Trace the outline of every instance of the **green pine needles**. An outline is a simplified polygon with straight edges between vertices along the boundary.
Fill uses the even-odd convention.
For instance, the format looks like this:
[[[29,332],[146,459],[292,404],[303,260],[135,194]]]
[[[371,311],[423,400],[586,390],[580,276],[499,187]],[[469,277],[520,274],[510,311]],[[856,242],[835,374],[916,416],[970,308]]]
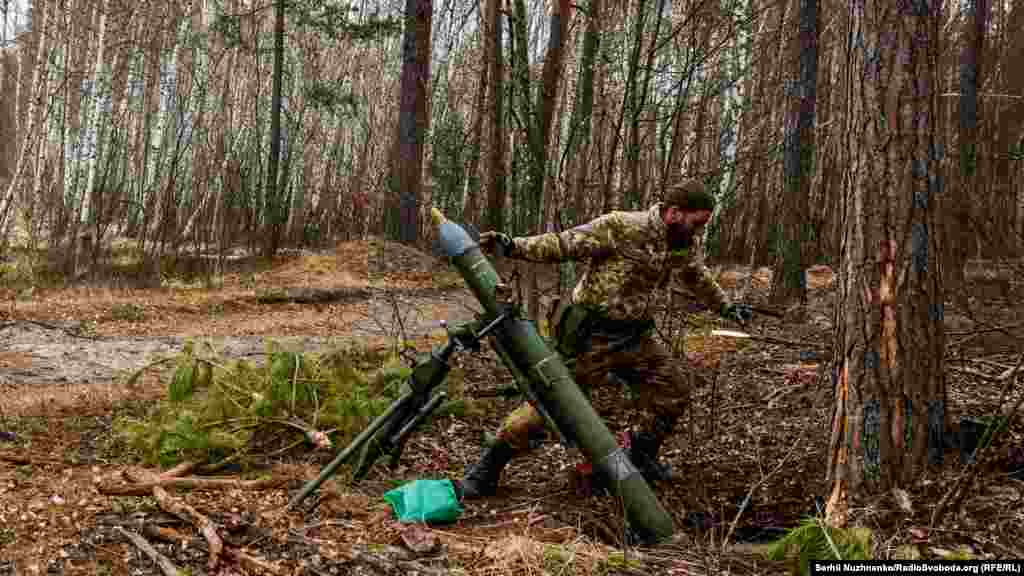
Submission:
[[[821,518],[807,518],[777,541],[772,543],[767,552],[768,558],[772,560],[783,560],[788,558],[799,562],[794,567],[794,572],[803,575],[809,574],[808,566],[809,560],[867,560],[872,558],[872,531],[866,528],[835,528],[827,526]]]
[[[200,354],[193,343],[187,343],[179,355],[168,360],[174,364],[165,399],[155,404],[143,418],[120,418],[116,423],[116,431],[146,463],[167,466],[186,460],[210,464],[233,462],[244,465],[254,459],[281,455],[303,446],[307,449],[325,449],[348,442],[397,397],[401,384],[412,371],[391,352],[376,352],[357,346],[350,346],[321,354],[286,351],[272,342],[267,344],[266,362],[258,364],[244,360],[226,361],[211,351]]]

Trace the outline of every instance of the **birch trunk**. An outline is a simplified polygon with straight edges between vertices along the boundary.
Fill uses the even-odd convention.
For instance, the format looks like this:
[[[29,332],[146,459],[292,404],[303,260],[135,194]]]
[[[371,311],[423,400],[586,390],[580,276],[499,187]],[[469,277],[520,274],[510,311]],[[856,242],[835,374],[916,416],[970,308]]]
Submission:
[[[110,80],[104,59],[106,53],[107,25],[108,20],[109,0],[102,0],[99,7],[99,21],[96,54],[92,82],[93,105],[88,128],[85,135],[86,142],[90,144],[92,149],[88,162],[86,185],[80,208],[79,221],[81,225],[87,225],[92,222],[95,216],[92,212],[92,198],[99,193],[95,190],[97,167],[100,163],[102,155],[103,126],[109,121],[109,117],[104,117],[105,100],[109,98],[108,88]]]
[[[54,11],[54,1],[43,5],[43,15],[39,26],[38,40],[29,102],[27,112],[27,123],[24,133],[22,147],[15,165],[15,169],[6,190],[0,198],[0,239],[6,239],[11,224],[16,192],[24,176],[35,145],[39,136],[37,128],[37,111],[44,95],[42,81],[47,75],[46,57],[49,36],[48,21]]]
[[[142,205],[149,212],[147,235],[153,237],[154,242],[163,235],[161,231],[165,224],[167,206],[174,178],[174,173],[168,174],[168,184],[163,184],[163,172],[165,156],[169,153],[176,153],[176,126],[175,112],[177,108],[178,92],[178,63],[191,29],[191,16],[195,0],[187,0],[183,6],[179,21],[176,27],[175,40],[166,69],[157,69],[160,80],[159,100],[154,132],[150,135],[151,143],[147,152],[148,157],[147,176]],[[172,171],[174,166],[167,166]]]

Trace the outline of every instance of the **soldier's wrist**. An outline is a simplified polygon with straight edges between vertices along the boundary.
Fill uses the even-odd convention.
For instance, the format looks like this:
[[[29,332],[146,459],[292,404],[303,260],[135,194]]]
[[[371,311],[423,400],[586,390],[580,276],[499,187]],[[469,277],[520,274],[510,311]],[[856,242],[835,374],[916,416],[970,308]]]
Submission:
[[[515,239],[507,234],[503,234],[499,236],[499,242],[501,243],[504,254],[507,257],[511,257],[515,256],[517,251],[516,246]]]

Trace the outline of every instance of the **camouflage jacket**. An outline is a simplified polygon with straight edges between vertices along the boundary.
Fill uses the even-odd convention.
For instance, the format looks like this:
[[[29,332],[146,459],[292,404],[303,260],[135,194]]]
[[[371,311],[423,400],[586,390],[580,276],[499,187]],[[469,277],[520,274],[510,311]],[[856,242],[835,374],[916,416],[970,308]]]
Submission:
[[[514,257],[535,262],[586,261],[589,265],[574,288],[571,302],[600,310],[612,320],[648,320],[653,315],[655,298],[669,298],[665,290],[671,281],[692,291],[700,300],[717,310],[729,300],[703,263],[703,246],[699,239],[687,249],[668,251],[666,226],[660,215],[661,204],[656,204],[646,211],[626,212],[616,211],[602,216],[586,224],[561,232],[514,238]]]

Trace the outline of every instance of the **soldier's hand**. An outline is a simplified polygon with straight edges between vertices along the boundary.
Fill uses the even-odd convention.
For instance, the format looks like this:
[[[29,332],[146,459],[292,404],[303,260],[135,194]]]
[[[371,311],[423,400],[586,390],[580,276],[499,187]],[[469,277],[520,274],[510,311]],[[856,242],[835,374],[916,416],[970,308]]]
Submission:
[[[480,235],[479,244],[482,251],[489,254],[495,254],[498,256],[508,256],[512,253],[514,246],[512,239],[509,235],[501,232],[495,232],[485,232]]]
[[[721,311],[721,315],[726,318],[737,322],[742,325],[746,325],[752,318],[752,311],[749,305],[743,304],[731,303],[724,306]]]

